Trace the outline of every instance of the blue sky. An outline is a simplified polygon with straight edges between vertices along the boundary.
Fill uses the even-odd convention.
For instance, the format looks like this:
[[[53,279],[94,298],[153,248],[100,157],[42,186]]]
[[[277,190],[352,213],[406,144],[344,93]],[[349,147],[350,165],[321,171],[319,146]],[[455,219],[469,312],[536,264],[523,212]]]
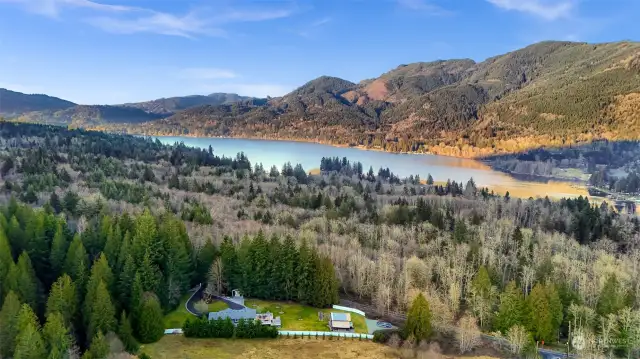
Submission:
[[[282,95],[310,80],[322,75],[336,76],[355,82],[377,76],[403,63],[453,58],[471,58],[477,61],[543,40],[567,40],[593,42],[639,40],[640,28],[636,25],[640,11],[640,1],[628,0],[276,0],[0,0],[0,87],[28,93],[44,93],[85,104],[111,104],[148,100],[163,97],[220,92],[233,92],[250,96]]]

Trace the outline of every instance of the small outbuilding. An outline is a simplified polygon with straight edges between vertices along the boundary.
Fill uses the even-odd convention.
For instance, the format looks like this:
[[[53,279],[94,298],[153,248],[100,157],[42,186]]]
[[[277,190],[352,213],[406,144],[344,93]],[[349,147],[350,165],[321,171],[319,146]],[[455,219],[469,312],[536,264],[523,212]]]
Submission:
[[[352,324],[350,313],[334,313],[332,312],[330,317],[329,326],[331,331],[335,331],[352,332],[354,331],[353,322]]]

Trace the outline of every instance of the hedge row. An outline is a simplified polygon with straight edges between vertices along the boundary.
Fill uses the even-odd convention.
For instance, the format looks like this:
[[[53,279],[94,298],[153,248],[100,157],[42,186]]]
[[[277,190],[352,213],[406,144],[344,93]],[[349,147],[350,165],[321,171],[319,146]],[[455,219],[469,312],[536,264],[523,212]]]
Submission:
[[[240,319],[236,327],[229,318],[223,319],[209,320],[205,317],[194,319],[188,318],[183,327],[183,333],[185,337],[202,338],[236,338],[241,339],[264,338],[276,338],[278,335],[278,329],[275,327],[263,325],[258,320],[250,320]]]

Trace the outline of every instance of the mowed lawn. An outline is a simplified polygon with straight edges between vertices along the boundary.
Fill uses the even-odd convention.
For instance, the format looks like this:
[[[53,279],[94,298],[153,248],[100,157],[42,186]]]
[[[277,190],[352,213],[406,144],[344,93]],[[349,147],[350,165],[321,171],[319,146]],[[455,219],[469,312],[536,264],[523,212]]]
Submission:
[[[183,328],[182,327],[186,319],[194,316],[188,312],[185,307],[186,302],[192,294],[186,294],[182,299],[178,307],[173,311],[165,315],[164,319],[165,329]]]
[[[389,359],[400,358],[391,348],[368,341],[338,339],[332,340],[306,339],[276,339],[264,340],[260,339],[246,340],[220,339],[196,339],[188,338],[178,335],[166,335],[157,343],[142,346],[140,352],[148,354],[152,359],[221,359],[232,358],[255,359],[294,359],[303,358],[318,359],[322,358],[343,359]]]
[[[185,305],[191,294],[186,294],[182,299],[178,307],[173,311],[164,316],[165,329],[183,328],[182,327],[187,318],[195,318],[192,314],[187,311]],[[209,304],[209,311],[219,311],[228,308],[228,306],[225,302],[219,301],[215,301]]]
[[[208,304],[209,311],[212,312],[220,311],[228,308],[228,304],[222,301],[216,300]]]
[[[329,331],[328,322],[331,312],[345,312],[340,310],[328,309],[319,309],[291,302],[282,302],[266,301],[254,299],[247,299],[244,304],[250,308],[255,308],[259,313],[270,312],[276,316],[280,316],[282,321],[282,325],[281,329],[286,330],[317,331]],[[368,333],[365,317],[354,313],[350,313],[354,328],[356,333]],[[324,320],[320,321],[318,315],[320,311],[324,313]]]

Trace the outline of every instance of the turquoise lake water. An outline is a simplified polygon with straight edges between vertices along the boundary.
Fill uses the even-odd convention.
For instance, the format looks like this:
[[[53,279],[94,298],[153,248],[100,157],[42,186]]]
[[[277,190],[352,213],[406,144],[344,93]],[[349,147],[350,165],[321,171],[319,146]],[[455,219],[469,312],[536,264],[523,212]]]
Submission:
[[[546,183],[521,181],[501,172],[493,170],[485,164],[474,160],[435,155],[415,154],[401,154],[344,147],[337,147],[313,143],[248,139],[177,137],[157,137],[162,143],[171,144],[182,141],[185,145],[207,149],[211,145],[215,154],[222,156],[233,157],[240,152],[244,152],[252,163],[262,163],[266,170],[275,164],[279,168],[285,163],[300,164],[308,171],[319,168],[321,157],[346,157],[352,162],[357,161],[362,162],[365,172],[372,166],[376,175],[379,167],[388,168],[401,178],[416,174],[425,180],[430,173],[436,181],[454,180],[465,183],[471,178],[480,186],[487,186],[500,193],[508,191],[514,196],[527,197],[548,196],[557,198],[568,196],[587,195],[586,188],[582,185],[565,182],[551,181]]]

